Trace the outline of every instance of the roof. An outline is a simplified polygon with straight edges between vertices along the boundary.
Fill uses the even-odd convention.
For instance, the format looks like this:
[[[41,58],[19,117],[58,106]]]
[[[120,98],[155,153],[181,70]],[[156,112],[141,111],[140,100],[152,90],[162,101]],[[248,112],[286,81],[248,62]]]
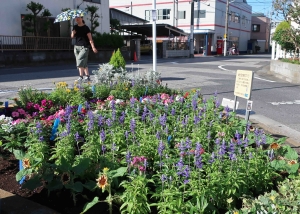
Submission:
[[[168,24],[156,24],[156,29],[157,35],[155,36],[162,37],[168,37],[172,34],[175,36],[184,36],[189,35],[189,34],[178,28],[172,26]],[[148,37],[152,37],[152,24],[145,24],[143,25],[122,25],[121,28],[128,32],[130,32],[134,34],[138,34],[147,36]]]
[[[142,24],[149,23],[149,21],[143,19],[133,15],[127,13],[120,10],[114,9],[115,8],[110,8],[110,19],[115,19],[119,20],[120,24],[123,25]]]

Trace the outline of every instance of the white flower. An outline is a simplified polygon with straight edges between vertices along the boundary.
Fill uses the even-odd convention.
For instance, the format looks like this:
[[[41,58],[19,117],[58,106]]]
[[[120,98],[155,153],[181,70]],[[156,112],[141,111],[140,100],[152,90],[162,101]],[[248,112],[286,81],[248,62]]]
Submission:
[[[125,102],[123,101],[125,100],[117,99],[116,99],[115,103],[118,104]]]
[[[2,124],[1,127],[4,131],[10,133],[12,131],[13,127],[11,124]]]
[[[180,94],[179,96],[178,94],[175,99],[177,101],[179,101],[181,98]]]

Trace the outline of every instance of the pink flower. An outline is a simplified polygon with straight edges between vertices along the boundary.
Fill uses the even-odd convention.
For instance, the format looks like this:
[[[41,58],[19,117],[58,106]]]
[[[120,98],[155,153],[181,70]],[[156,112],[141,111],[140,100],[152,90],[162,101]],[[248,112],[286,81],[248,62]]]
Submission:
[[[33,104],[35,105],[33,106],[35,109],[39,109],[41,107],[37,104]]]
[[[53,107],[53,102],[50,100],[48,100],[48,106],[49,108]]]
[[[12,113],[12,117],[19,117],[19,113],[15,111],[13,112]]]
[[[64,116],[65,112],[65,111],[66,110],[63,109],[59,110],[59,111],[55,113],[55,118],[61,117]]]
[[[54,115],[50,115],[46,120],[54,120],[55,118],[55,116]]]
[[[142,172],[146,171],[146,168],[143,166],[139,166],[139,170]]]
[[[45,109],[46,108],[40,107],[39,110],[41,112],[43,112]]]
[[[165,100],[168,99],[169,99],[169,95],[164,93],[162,94],[161,95],[161,99]]]
[[[27,123],[28,121],[29,120],[22,119],[18,119],[14,121],[13,120],[12,125],[16,125],[22,122],[23,123]]]
[[[44,100],[41,101],[41,105],[45,107],[46,107],[47,102],[48,101],[44,99]]]
[[[28,102],[26,106],[26,109],[31,109],[33,107],[33,103],[32,102]]]
[[[18,109],[19,114],[24,115],[27,113],[22,109]]]
[[[114,96],[110,95],[106,100],[110,101],[114,99]]]

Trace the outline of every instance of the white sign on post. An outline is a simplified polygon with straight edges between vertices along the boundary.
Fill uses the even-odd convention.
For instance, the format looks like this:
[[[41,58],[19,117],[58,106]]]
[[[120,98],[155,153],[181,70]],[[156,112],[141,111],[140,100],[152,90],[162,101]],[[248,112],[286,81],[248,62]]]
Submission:
[[[152,10],[152,21],[156,21],[157,19],[157,14],[156,10]]]
[[[237,70],[236,74],[236,78],[234,91],[234,95],[245,99],[250,99],[251,95],[252,87],[253,75],[253,71],[245,70]]]
[[[247,102],[247,106],[246,110],[248,111],[252,111],[252,109],[253,101],[249,100]]]
[[[235,100],[231,100],[226,98],[223,98],[222,101],[221,105],[224,107],[227,107],[228,105],[228,108],[233,109],[234,109],[234,108]],[[239,102],[237,100],[236,104],[236,108],[235,109],[238,109]]]

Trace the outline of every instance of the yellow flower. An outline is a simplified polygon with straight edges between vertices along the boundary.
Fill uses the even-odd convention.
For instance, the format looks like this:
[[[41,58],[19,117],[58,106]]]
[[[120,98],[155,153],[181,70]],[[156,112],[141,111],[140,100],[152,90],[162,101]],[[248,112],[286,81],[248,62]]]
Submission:
[[[236,211],[234,211],[233,214],[238,214],[238,212]]]
[[[297,163],[297,161],[295,160],[290,160],[292,161],[288,161],[289,166],[290,165],[293,165]]]
[[[275,199],[275,196],[270,196],[270,198],[274,203]]]
[[[66,92],[69,93],[72,91],[70,89],[66,89]]]
[[[109,171],[109,168],[105,167],[103,170],[103,173],[105,173]]]
[[[279,144],[274,142],[274,144],[273,142],[270,146],[272,150],[273,149],[276,150],[280,148],[280,145]]]
[[[30,168],[30,160],[27,158],[26,158],[22,160],[22,164],[25,169]]]
[[[78,91],[79,89],[76,87],[74,87],[74,91]]]
[[[128,89],[129,88],[124,89],[127,91]]]
[[[105,190],[105,188],[108,184],[107,180],[107,176],[105,175],[101,175],[97,180],[96,178],[97,184],[97,186],[103,190],[104,188]]]

